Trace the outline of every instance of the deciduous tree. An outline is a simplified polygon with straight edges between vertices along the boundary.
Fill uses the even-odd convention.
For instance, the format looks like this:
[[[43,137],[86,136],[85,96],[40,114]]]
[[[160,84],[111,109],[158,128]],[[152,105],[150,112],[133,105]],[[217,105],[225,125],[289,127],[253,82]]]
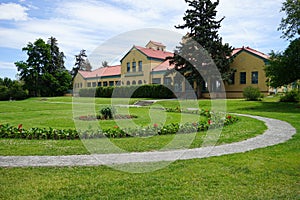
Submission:
[[[281,12],[285,12],[286,16],[287,17],[282,18],[281,22],[279,26],[278,30],[281,30],[283,34],[282,37],[284,38],[291,39],[295,37],[299,36],[300,32],[300,1],[298,0],[286,0],[283,4],[281,11]]]

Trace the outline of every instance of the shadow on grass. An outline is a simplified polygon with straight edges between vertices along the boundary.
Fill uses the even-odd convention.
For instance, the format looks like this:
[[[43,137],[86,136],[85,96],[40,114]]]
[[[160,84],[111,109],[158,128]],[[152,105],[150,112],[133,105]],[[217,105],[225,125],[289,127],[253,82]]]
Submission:
[[[234,102],[230,102],[229,104],[229,108],[230,110],[234,110],[238,112],[240,111],[245,112],[249,111],[254,112],[268,112],[279,113],[283,113],[300,114],[300,104],[298,103],[275,102],[264,102],[256,101],[258,102],[252,101],[239,101],[235,103]]]

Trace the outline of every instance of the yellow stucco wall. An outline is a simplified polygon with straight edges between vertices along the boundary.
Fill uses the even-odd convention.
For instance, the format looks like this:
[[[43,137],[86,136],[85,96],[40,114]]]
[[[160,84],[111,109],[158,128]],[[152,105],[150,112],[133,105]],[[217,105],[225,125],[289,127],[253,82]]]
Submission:
[[[122,85],[127,85],[127,81],[128,82],[132,85],[133,85],[134,80],[137,86],[139,82],[143,84],[147,84],[152,83],[152,78],[151,73],[152,69],[161,63],[163,61],[148,59],[147,56],[142,53],[138,50],[134,48],[123,58],[123,59],[121,63],[121,79]],[[136,70],[137,71],[133,72],[132,67],[132,63],[136,61]],[[142,61],[142,70],[140,73],[139,68],[139,61]],[[130,68],[131,68],[130,72],[127,72],[127,63],[130,63]]]
[[[250,86],[254,87],[258,87],[262,94],[267,95],[269,91],[269,88],[266,83],[266,78],[264,69],[265,63],[263,59],[248,52],[244,51],[242,51],[235,57],[233,62],[230,67],[236,70],[235,75],[235,77],[234,84],[231,84],[225,83],[225,91],[226,89],[227,98],[242,98],[243,96],[243,92],[244,88]],[[253,85],[252,80],[252,72],[258,72],[258,83]],[[241,84],[240,81],[240,73],[242,72],[246,72],[246,84]]]
[[[76,96],[81,88],[85,88],[87,87],[85,79],[84,79],[80,73],[77,73],[77,74],[74,79],[73,82],[73,92],[75,96]]]

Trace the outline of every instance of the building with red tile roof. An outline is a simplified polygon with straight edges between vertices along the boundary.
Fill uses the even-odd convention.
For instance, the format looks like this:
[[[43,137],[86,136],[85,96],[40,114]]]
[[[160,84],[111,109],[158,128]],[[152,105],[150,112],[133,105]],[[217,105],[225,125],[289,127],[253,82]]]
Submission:
[[[152,84],[162,84],[173,85],[175,93],[176,92],[185,94],[185,88],[184,82],[174,85],[174,74],[165,75],[167,71],[174,69],[175,65],[170,65],[167,58],[174,56],[174,53],[166,51],[166,46],[162,43],[153,41],[149,41],[145,47],[138,46],[134,45],[123,57],[120,61],[122,64],[115,66],[103,67],[90,72],[83,71],[79,71],[74,80],[74,89],[102,86],[133,85]],[[230,81],[224,83],[227,97],[232,98],[241,98],[243,93],[244,88],[250,86],[259,88],[264,95],[268,94],[269,88],[266,83],[264,68],[269,59],[269,56],[263,53],[249,47],[235,48],[232,53],[233,61],[230,68],[234,70],[235,72],[232,76]],[[207,78],[208,82],[202,84],[202,97],[209,98],[217,96],[220,82]]]

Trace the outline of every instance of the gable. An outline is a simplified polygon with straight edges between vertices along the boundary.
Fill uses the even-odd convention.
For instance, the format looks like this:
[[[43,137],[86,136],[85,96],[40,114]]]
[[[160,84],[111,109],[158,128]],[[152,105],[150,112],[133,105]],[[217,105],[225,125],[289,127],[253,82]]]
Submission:
[[[133,54],[138,54],[136,53],[137,51],[139,55],[143,57],[147,58],[147,55],[145,54],[134,46],[125,54],[125,55],[120,61],[122,65],[123,60],[127,58],[129,56],[133,56],[133,57],[137,56]]]

